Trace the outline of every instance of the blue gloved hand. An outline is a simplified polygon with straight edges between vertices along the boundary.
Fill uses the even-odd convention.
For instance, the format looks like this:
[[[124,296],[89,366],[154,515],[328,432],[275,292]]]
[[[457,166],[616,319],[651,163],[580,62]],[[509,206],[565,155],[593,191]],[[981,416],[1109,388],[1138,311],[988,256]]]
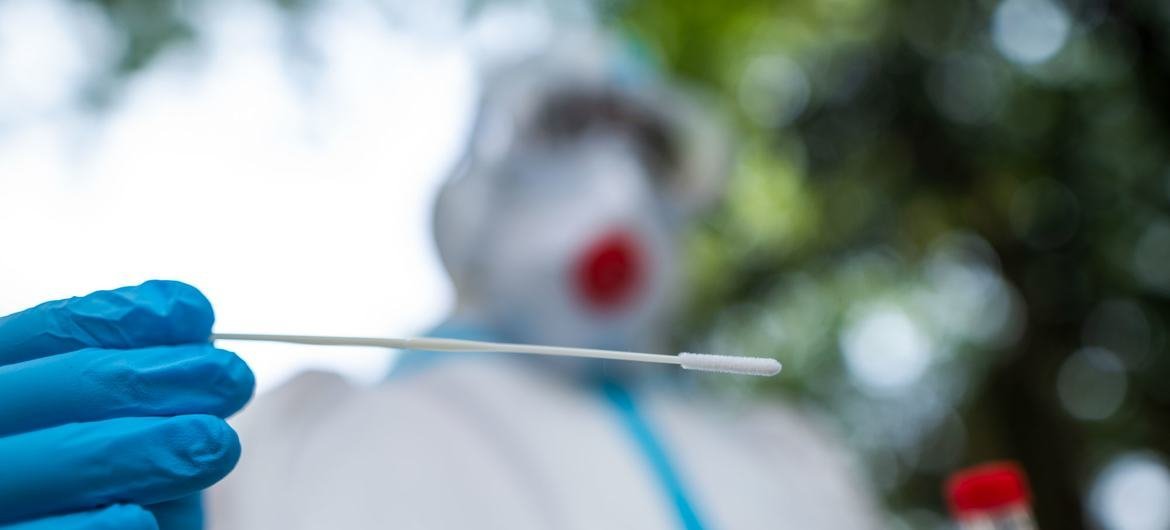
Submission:
[[[209,301],[193,287],[177,282],[152,281],[144,284],[46,304],[0,319],[0,530],[137,529],[189,530],[203,526],[198,493],[227,475],[240,457],[239,439],[223,419],[241,408],[253,394],[254,378],[246,364],[232,353],[214,348],[208,341],[214,317]]]

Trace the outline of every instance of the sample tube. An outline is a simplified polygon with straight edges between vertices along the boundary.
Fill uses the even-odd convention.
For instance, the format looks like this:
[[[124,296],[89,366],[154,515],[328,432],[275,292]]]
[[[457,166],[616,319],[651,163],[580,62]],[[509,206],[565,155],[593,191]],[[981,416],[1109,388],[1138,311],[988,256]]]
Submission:
[[[1037,530],[1031,507],[1031,497],[1025,475],[1020,467],[1014,462],[1001,461],[988,463],[959,471],[949,478],[946,485],[946,494],[952,514],[961,530]]]

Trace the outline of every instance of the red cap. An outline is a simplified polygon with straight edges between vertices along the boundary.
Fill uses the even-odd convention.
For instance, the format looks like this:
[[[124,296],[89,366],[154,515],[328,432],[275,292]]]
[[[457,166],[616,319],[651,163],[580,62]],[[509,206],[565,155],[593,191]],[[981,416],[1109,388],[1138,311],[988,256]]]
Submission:
[[[1026,505],[1031,501],[1025,474],[1017,463],[1006,461],[988,463],[957,472],[948,479],[946,486],[948,501],[953,514],[958,517],[962,517],[992,511],[996,511],[1013,506]]]

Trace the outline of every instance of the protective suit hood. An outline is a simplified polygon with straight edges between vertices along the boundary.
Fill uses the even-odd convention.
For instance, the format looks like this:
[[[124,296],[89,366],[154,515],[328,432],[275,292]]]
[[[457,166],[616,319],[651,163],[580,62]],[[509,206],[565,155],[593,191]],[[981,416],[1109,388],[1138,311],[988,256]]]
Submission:
[[[487,71],[479,110],[466,153],[441,190],[435,205],[434,226],[438,251],[459,293],[457,317],[477,321],[513,341],[652,349],[670,315],[679,274],[677,237],[687,220],[717,196],[725,176],[728,156],[726,136],[716,120],[683,91],[667,87],[608,40],[566,37],[560,47]]]

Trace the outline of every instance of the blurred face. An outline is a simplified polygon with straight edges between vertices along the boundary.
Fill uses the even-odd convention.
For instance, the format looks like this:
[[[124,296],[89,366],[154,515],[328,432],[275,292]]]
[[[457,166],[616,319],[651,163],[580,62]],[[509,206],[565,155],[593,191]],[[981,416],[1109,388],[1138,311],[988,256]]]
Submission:
[[[631,142],[619,135],[600,132],[549,146],[536,145],[512,157],[493,177],[495,202],[490,227],[483,227],[483,241],[477,241],[478,278],[489,320],[515,340],[619,348],[651,346],[660,332],[676,275],[674,243],[662,200]]]

